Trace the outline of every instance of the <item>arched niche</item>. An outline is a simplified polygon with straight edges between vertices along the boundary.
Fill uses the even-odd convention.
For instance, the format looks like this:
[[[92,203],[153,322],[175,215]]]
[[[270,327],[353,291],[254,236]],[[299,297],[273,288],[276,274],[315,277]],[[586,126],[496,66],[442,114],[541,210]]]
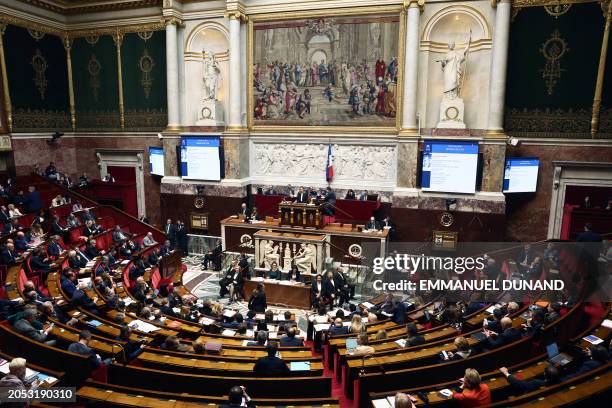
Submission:
[[[420,91],[422,95],[419,111],[424,114],[423,128],[434,128],[439,120],[439,105],[442,98],[443,76],[439,61],[448,50],[448,45],[453,42],[457,50],[462,50],[466,47],[471,30],[471,45],[466,67],[466,73],[461,95],[465,104],[465,122],[469,129],[486,129],[486,118],[488,111],[489,80],[492,37],[492,29],[486,16],[479,10],[473,7],[465,5],[451,5],[435,11],[425,23],[421,32],[420,51],[420,68],[427,78],[425,85]]]
[[[217,22],[208,21],[194,27],[187,36],[184,44],[185,72],[185,93],[186,121],[188,125],[194,125],[197,121],[203,94],[202,85],[204,52],[213,53],[218,62],[221,73],[218,98],[224,105],[224,119],[227,121],[229,93],[229,33],[225,26]]]

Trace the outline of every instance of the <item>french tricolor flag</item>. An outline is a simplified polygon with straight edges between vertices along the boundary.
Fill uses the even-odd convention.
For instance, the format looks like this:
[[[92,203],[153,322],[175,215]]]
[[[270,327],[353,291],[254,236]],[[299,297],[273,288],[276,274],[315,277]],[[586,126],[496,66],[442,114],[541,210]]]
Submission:
[[[326,178],[328,183],[332,181],[334,173],[333,166],[333,161],[332,148],[330,143],[328,146],[328,153],[326,171]]]

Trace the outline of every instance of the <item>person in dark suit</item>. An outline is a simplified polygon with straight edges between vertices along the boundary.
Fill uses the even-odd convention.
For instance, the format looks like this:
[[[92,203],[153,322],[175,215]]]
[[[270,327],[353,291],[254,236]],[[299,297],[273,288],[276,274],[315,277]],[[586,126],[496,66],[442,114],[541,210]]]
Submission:
[[[16,261],[16,259],[18,255],[15,250],[14,244],[9,242],[5,246],[5,248],[1,251],[0,256],[0,260],[2,265],[4,265],[8,267],[15,265]]]
[[[8,222],[11,218],[7,209],[3,204],[0,208],[0,222],[4,223]]]
[[[40,211],[42,207],[42,203],[41,198],[39,193],[33,185],[28,188],[29,193],[26,197],[25,208],[26,206],[26,211],[31,212],[31,213]]]
[[[580,366],[577,370],[564,378],[564,381],[577,376],[588,372],[605,364],[609,361],[609,356],[608,352],[604,346],[600,345],[597,346],[593,346],[585,351],[586,356],[586,360]]]
[[[75,250],[72,250],[68,252],[68,264],[71,268],[76,269],[84,268],[88,261],[79,256]]]
[[[349,333],[349,328],[343,324],[343,322],[342,318],[337,317],[334,321],[330,326],[328,330],[329,335],[333,337],[333,336],[344,335]]]
[[[285,377],[289,375],[290,371],[286,363],[281,358],[276,357],[277,351],[277,343],[274,341],[269,341],[267,347],[267,357],[261,357],[255,364],[253,370],[256,377]]]
[[[42,272],[45,279],[51,268],[50,261],[41,247],[37,247],[32,254],[30,260],[30,265],[33,270]]]
[[[171,253],[174,249],[170,239],[167,239],[164,243],[160,249],[159,254],[160,258],[161,257],[165,256]]]
[[[520,330],[512,327],[512,319],[508,317],[501,318],[501,333],[497,333],[485,328],[484,331],[487,340],[485,344],[488,348],[493,349],[509,343],[514,341],[520,339],[521,335]]]
[[[267,303],[266,299],[265,288],[262,283],[258,283],[256,288],[253,291],[249,299],[248,304],[248,309],[254,311],[258,313],[264,313],[267,308]]]
[[[242,292],[243,283],[244,283],[242,274],[240,272],[239,264],[235,261],[233,261],[231,266],[226,275],[220,282],[220,296],[222,297],[229,292],[230,298],[229,302],[232,303],[234,299],[234,296],[241,296]]]
[[[519,253],[516,259],[516,262],[519,266],[523,270],[527,269],[535,256],[535,252],[532,248],[530,244],[525,244],[522,249]]]
[[[295,203],[300,203],[304,204],[308,203],[308,193],[305,191],[303,186],[300,186],[296,195],[295,199]]]
[[[577,242],[600,242],[603,240],[602,239],[601,235],[596,232],[593,231],[593,228],[591,223],[586,223],[584,227],[584,232],[580,233],[577,237]]]
[[[417,326],[413,323],[412,322],[407,324],[407,328],[408,336],[406,340],[407,347],[408,346],[413,346],[420,345],[425,343],[425,338],[423,335],[419,335]]]
[[[359,199],[361,201],[367,201],[369,193],[368,194],[368,190],[365,190],[360,194]]]
[[[53,259],[56,259],[65,251],[59,243],[60,237],[57,235],[52,235],[50,241],[47,246],[47,255]]]
[[[373,215],[367,223],[366,222],[365,229],[368,230],[380,230],[380,225],[376,220],[374,216]]]
[[[185,225],[182,221],[178,220],[177,225],[176,234],[177,244],[183,256],[188,256],[188,239],[187,230]]]
[[[149,253],[146,259],[146,260],[145,264],[149,266],[150,267],[152,267],[158,264],[160,258],[159,253],[159,249],[157,248],[153,248]]]
[[[228,402],[226,405],[225,403],[220,405],[220,408],[239,408],[243,407],[250,408],[255,408],[255,406],[246,392],[245,388],[241,386],[233,386],[230,390],[228,396]]]
[[[260,215],[259,215],[257,207],[253,207],[251,211],[251,213],[249,217],[249,220],[254,221],[260,221],[261,219]]]
[[[18,231],[16,237],[14,241],[15,250],[20,253],[26,251],[28,248],[29,241],[27,239],[23,231]]]
[[[335,211],[336,211],[335,207],[336,203],[336,195],[331,188],[331,187],[328,186],[325,193],[323,212],[326,215],[331,217],[335,216]]]
[[[545,369],[543,378],[533,378],[529,380],[522,380],[509,373],[509,371],[505,366],[498,369],[506,378],[514,390],[520,394],[528,393],[536,390],[544,386],[551,386],[557,384],[561,381],[560,374],[557,368],[549,364]]]
[[[128,234],[122,231],[120,225],[116,225],[114,230],[112,234],[112,239],[115,244],[118,244],[128,239]]]
[[[107,256],[103,256],[101,261],[98,265],[95,271],[95,276],[100,276],[104,274],[104,273],[108,273],[110,275],[114,274],[110,266],[109,259]]]
[[[50,233],[53,235],[61,235],[66,229],[60,223],[59,215],[58,217],[56,214],[53,218],[50,229]]]
[[[101,232],[102,232],[99,226],[97,226],[93,220],[88,220],[90,221],[87,221],[85,226],[83,229],[83,236],[88,237],[95,235],[96,235]]]
[[[93,299],[89,297],[85,291],[87,288],[87,284],[81,282],[77,287],[72,296],[71,300],[71,304],[75,307],[82,307],[95,314],[99,314],[96,303],[97,298]]]
[[[333,278],[333,271],[328,271],[325,276],[325,278],[323,281],[323,288],[322,297],[329,299],[330,303],[333,307],[333,303],[338,296],[339,288],[337,288],[335,282]]]
[[[390,239],[394,239],[396,234],[396,227],[395,223],[391,220],[390,216],[386,216],[380,224],[381,228],[384,229],[388,229],[389,231],[389,235]]]
[[[102,253],[101,252],[97,247],[96,241],[94,240],[89,240],[86,245],[86,247],[84,253],[87,258],[92,259],[99,257]]]
[[[301,282],[301,275],[299,269],[297,265],[293,264],[287,275],[285,279],[290,281]]]
[[[323,297],[324,293],[323,286],[323,280],[321,275],[316,275],[315,280],[311,286],[311,307],[314,309],[319,309],[320,306],[327,304],[330,300]]]
[[[474,355],[475,353],[473,349],[470,346],[466,338],[464,337],[457,337],[454,341],[454,345],[456,348],[456,352],[447,351],[447,357],[446,361],[455,361],[464,359]]]
[[[297,329],[296,327],[290,327],[286,332],[280,339],[280,347],[301,347],[304,345],[302,339],[296,337]]]
[[[354,297],[355,290],[355,286],[349,282],[347,277],[340,267],[336,269],[333,275],[335,286],[339,289],[340,293],[340,303],[348,303],[350,299]]]
[[[247,218],[249,218],[251,213],[250,209],[248,208],[246,203],[242,203],[241,206],[241,207],[238,212],[239,217],[240,216],[243,216]]]
[[[164,230],[167,237],[173,245],[174,246],[176,242],[176,225],[172,223],[172,219],[167,219],[166,224]]]
[[[356,199],[356,195],[354,191],[355,190],[349,189],[346,194],[345,197],[345,199],[355,200]]]
[[[213,267],[216,271],[220,264],[220,259],[222,252],[222,244],[221,240],[217,240],[216,246],[211,250],[207,252],[202,263],[203,269],[208,269],[208,263],[212,261]]]

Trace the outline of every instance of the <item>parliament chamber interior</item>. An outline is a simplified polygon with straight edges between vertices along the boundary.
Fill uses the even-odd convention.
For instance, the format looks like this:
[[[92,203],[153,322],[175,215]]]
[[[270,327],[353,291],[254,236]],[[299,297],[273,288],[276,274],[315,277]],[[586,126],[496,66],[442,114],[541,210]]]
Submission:
[[[325,407],[336,408],[493,407],[610,407],[612,384],[612,56],[610,40],[612,0],[0,0],[0,407]]]

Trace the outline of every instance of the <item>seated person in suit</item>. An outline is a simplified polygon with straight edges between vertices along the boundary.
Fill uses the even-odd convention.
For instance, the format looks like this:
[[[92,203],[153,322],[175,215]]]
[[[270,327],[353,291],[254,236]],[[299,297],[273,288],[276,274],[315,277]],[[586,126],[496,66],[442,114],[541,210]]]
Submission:
[[[109,275],[113,275],[113,273],[108,256],[103,256],[95,271],[95,276],[100,276],[105,273],[108,273]]]
[[[268,332],[265,330],[259,330],[257,333],[256,337],[256,341],[251,341],[247,343],[247,346],[254,346],[263,347],[266,345],[268,338]]]
[[[509,371],[505,366],[498,369],[507,379],[513,389],[520,394],[532,392],[544,386],[551,386],[557,384],[561,381],[560,374],[557,368],[549,364],[545,369],[543,378],[533,378],[529,380],[522,380],[509,373]]]
[[[216,246],[211,250],[208,251],[205,255],[202,265],[204,269],[208,269],[209,263],[213,263],[213,270],[217,270],[220,265],[221,256],[222,252],[222,244],[221,240],[217,240]]]
[[[501,332],[501,320],[504,316],[504,313],[502,309],[496,306],[493,310],[492,315],[487,317],[483,322],[483,326],[492,331],[497,333]]]
[[[284,361],[276,356],[277,352],[277,342],[273,341],[269,341],[267,347],[267,357],[261,357],[255,364],[253,370],[256,377],[287,377],[290,373],[289,367]]]
[[[165,256],[171,253],[174,249],[169,239],[167,239],[166,241],[165,239],[164,245],[160,248],[159,255],[161,257]]]
[[[308,198],[309,194],[305,191],[303,186],[300,186],[296,195],[294,203],[300,203],[304,204],[308,203]]]
[[[88,220],[83,230],[83,236],[88,237],[99,234],[103,232],[103,228],[97,225],[94,220]]]
[[[261,218],[258,212],[258,211],[257,207],[253,207],[251,211],[250,215],[248,218],[253,221],[254,220],[258,221],[262,219]]]
[[[220,404],[220,408],[238,408],[242,407],[251,408],[255,408],[255,406],[246,392],[246,389],[242,386],[233,386],[230,390],[228,396],[228,403]]]
[[[601,366],[605,364],[609,361],[609,355],[607,349],[601,345],[593,346],[585,350],[585,354],[586,358],[580,367],[574,372],[564,378],[564,380],[572,378],[585,373]]]
[[[68,351],[79,354],[87,356],[88,355],[92,370],[96,370],[102,365],[107,365],[111,363],[111,359],[102,360],[102,359],[89,345],[91,338],[91,333],[87,330],[82,330],[79,336],[79,341],[71,344],[68,348]]]
[[[461,360],[469,357],[475,354],[473,350],[470,346],[466,338],[464,337],[457,337],[454,341],[454,345],[456,348],[456,352],[448,351],[446,352],[448,357],[447,360],[453,361],[457,360]]]
[[[70,267],[65,267],[62,272],[61,283],[61,287],[64,293],[70,298],[71,298],[76,290],[76,280],[77,282],[76,276]]]
[[[525,244],[522,249],[519,253],[516,259],[516,263],[519,265],[519,269],[524,270],[528,268],[532,261],[535,256],[535,250],[532,249],[530,244]]]
[[[153,292],[149,286],[145,283],[143,276],[136,278],[136,282],[134,286],[131,290],[131,292],[134,298],[143,304],[151,302]]]
[[[343,321],[342,318],[336,318],[333,323],[329,326],[328,332],[330,336],[344,335],[349,333],[349,331],[348,327],[343,325]]]
[[[23,227],[19,224],[17,219],[12,219],[12,220],[6,223],[5,224],[3,230],[3,234],[6,235],[10,234],[14,232],[23,230]]]
[[[134,240],[130,239],[127,241],[127,245],[134,254],[142,249],[138,242]]]
[[[395,223],[391,220],[390,216],[386,216],[383,220],[380,225],[382,229],[388,229],[390,237],[394,237],[396,232],[396,227]]]
[[[493,349],[517,340],[521,337],[521,333],[519,329],[512,327],[512,319],[508,317],[501,318],[501,333],[493,332],[492,330],[485,328],[484,332],[487,338],[486,347]]]
[[[368,190],[365,190],[360,194],[359,199],[361,201],[367,201],[368,196],[369,194]]]
[[[291,268],[286,277],[286,281],[287,280],[298,282],[301,282],[301,277],[299,269],[294,263]]]
[[[66,227],[68,228],[72,228],[76,227],[81,226],[81,223],[77,217],[72,213],[66,218]]]
[[[247,218],[250,216],[250,209],[248,208],[246,203],[242,203],[241,206],[240,210],[238,212],[239,217],[241,215]]]
[[[159,250],[160,249],[156,248],[151,250],[146,258],[146,262],[145,263],[148,267],[152,267],[158,264],[160,258],[159,254]]]
[[[544,318],[544,324],[547,325],[553,322],[559,318],[560,316],[561,318],[561,312],[562,306],[560,303],[556,302],[551,302],[548,307],[548,310]]]
[[[83,214],[81,216],[82,221],[86,223],[87,221],[92,220],[92,221],[96,219],[96,217],[93,212],[90,211],[88,207],[83,210]]]
[[[67,229],[61,225],[59,216],[55,215],[53,218],[52,223],[50,229],[50,234],[53,235],[60,235]]]
[[[152,232],[147,232],[146,236],[144,237],[142,242],[143,246],[144,247],[148,247],[152,246],[157,245],[157,243],[154,238]]]
[[[349,189],[346,194],[345,197],[345,199],[349,200],[354,200],[356,199],[356,195],[353,189]]]
[[[298,329],[295,327],[290,327],[286,332],[280,339],[280,347],[299,347],[303,346],[303,339],[296,337],[297,331]]]
[[[54,326],[52,323],[46,330],[40,330],[35,328],[33,324],[37,315],[36,307],[30,306],[23,311],[19,320],[15,321],[14,326],[15,330],[19,333],[35,341],[47,344],[48,345],[55,345],[56,341],[54,340],[49,340],[48,338]]]
[[[423,335],[419,335],[418,333],[418,329],[416,325],[416,324],[411,322],[407,324],[407,328],[408,336],[406,340],[407,347],[408,346],[413,346],[420,345],[425,343],[425,339]]]
[[[373,215],[367,223],[366,222],[365,229],[368,230],[380,230],[380,225],[376,220],[374,216]]]
[[[10,214],[7,209],[3,204],[1,207],[0,205],[0,222],[1,222],[5,223],[9,221],[11,217]]]
[[[88,289],[87,283],[82,282],[77,285],[77,288],[74,292],[71,299],[71,304],[75,307],[82,307],[86,309],[95,314],[98,314],[98,311],[96,303],[98,297],[90,298],[85,291]]]
[[[129,279],[133,281],[134,281],[139,277],[144,276],[146,269],[144,263],[139,255],[135,256],[132,260],[132,265],[129,272]]]
[[[76,269],[77,270],[81,268],[84,268],[87,263],[87,261],[78,256],[76,251],[71,249],[68,253],[68,264],[72,269]]]
[[[266,296],[263,283],[258,283],[256,288],[253,291],[248,301],[248,309],[258,313],[265,313],[267,306]]]
[[[104,254],[104,251],[100,251],[97,247],[97,245],[96,240],[89,240],[86,245],[86,247],[84,253],[86,257],[90,259],[90,260],[98,257],[103,254]]]
[[[352,355],[355,356],[364,356],[371,355],[375,353],[375,349],[369,345],[369,339],[367,333],[360,333],[357,337],[357,347],[353,350]]]
[[[46,276],[51,268],[50,260],[46,256],[45,251],[40,247],[34,248],[34,250],[30,259],[30,265],[33,270],[38,271],[42,271],[46,280]]]
[[[268,272],[268,278],[270,279],[274,279],[281,280],[282,278],[282,273],[280,269],[279,270],[278,265],[276,262],[272,262],[270,270]]]
[[[466,369],[464,377],[460,381],[460,387],[464,390],[460,393],[454,392],[451,398],[455,401],[462,407],[477,407],[487,405],[492,403],[490,388],[486,384],[482,383],[479,373],[473,368]]]
[[[128,234],[122,231],[120,225],[116,225],[114,230],[112,234],[112,239],[115,244],[118,244],[127,240],[128,238]]]
[[[243,276],[241,272],[238,263],[234,260],[232,263],[232,268],[220,282],[221,289],[220,296],[222,297],[229,292],[230,298],[229,302],[232,303],[235,296],[239,297],[242,296],[242,289],[244,282]]]
[[[29,242],[26,237],[24,232],[22,231],[18,231],[16,237],[14,241],[14,244],[16,251],[21,252],[27,251]]]
[[[2,265],[9,267],[15,265],[18,255],[15,249],[14,243],[8,242],[0,254],[0,261]]]

